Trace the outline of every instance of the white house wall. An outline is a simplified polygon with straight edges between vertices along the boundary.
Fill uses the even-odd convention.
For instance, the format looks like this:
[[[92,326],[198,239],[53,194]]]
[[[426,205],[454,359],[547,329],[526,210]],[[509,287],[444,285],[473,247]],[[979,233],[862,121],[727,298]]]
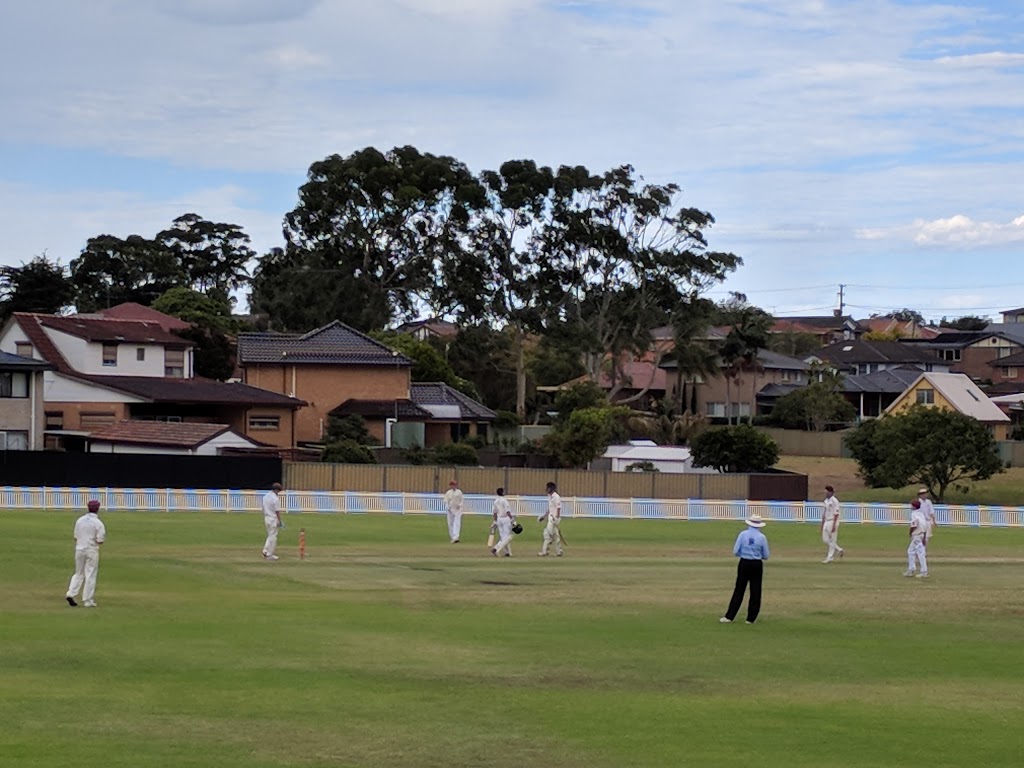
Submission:
[[[141,403],[145,400],[99,386],[69,378],[59,373],[53,372],[46,372],[44,376],[44,400],[49,403],[81,402],[86,403]]]
[[[232,431],[228,431],[211,439],[199,447],[196,452],[201,455],[217,455],[219,450],[223,448],[250,448],[259,447],[258,443],[242,435]]]
[[[124,342],[118,342],[117,365],[111,366],[103,365],[103,342],[91,342],[63,332],[45,328],[45,331],[63,355],[71,367],[78,372],[95,375],[111,375],[163,377],[165,368],[164,347],[160,344],[148,344]],[[144,361],[137,361],[137,351],[140,348],[144,349]]]
[[[10,354],[17,354],[16,347],[17,343],[32,343],[17,322],[11,322],[0,337],[0,351],[6,352]],[[33,359],[42,359],[41,355],[35,349],[33,344]]]
[[[89,453],[124,454],[178,455],[188,455],[188,450],[184,448],[106,443],[98,442],[90,442]]]

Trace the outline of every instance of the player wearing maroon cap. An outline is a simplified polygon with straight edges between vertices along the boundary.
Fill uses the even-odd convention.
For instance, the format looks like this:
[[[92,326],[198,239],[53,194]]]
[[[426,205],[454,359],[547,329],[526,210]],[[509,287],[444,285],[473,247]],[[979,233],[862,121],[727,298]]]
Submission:
[[[90,500],[87,505],[88,512],[76,521],[74,532],[74,538],[76,542],[75,557],[75,570],[66,594],[67,603],[73,607],[77,607],[76,598],[81,590],[84,607],[97,607],[94,599],[99,561],[99,548],[104,543],[106,534],[105,527],[97,515],[101,504],[96,500]]]

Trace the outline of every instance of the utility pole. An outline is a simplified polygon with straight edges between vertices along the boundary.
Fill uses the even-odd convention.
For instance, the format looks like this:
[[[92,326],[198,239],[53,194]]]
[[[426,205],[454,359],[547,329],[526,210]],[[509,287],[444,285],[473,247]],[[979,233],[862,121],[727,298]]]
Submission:
[[[838,316],[842,317],[844,314],[844,294],[845,284],[839,284],[839,303]]]

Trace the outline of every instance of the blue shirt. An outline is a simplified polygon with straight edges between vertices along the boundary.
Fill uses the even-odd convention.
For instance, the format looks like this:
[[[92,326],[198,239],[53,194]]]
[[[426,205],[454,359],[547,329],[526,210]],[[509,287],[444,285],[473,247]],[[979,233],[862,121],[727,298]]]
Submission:
[[[758,528],[750,527],[739,534],[734,545],[733,554],[743,559],[750,560],[767,560],[769,556],[769,550],[767,538]]]

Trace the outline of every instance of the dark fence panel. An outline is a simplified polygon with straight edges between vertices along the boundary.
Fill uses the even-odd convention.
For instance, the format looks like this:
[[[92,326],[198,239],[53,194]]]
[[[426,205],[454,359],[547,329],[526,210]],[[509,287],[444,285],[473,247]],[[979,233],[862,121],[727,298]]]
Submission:
[[[760,501],[806,501],[808,497],[808,475],[782,472],[777,473],[749,474],[748,499]]]
[[[0,451],[0,486],[57,487],[187,488],[202,489],[254,489],[269,488],[271,483],[282,480],[282,460],[276,456],[179,456],[171,455],[74,453],[43,451]]]

